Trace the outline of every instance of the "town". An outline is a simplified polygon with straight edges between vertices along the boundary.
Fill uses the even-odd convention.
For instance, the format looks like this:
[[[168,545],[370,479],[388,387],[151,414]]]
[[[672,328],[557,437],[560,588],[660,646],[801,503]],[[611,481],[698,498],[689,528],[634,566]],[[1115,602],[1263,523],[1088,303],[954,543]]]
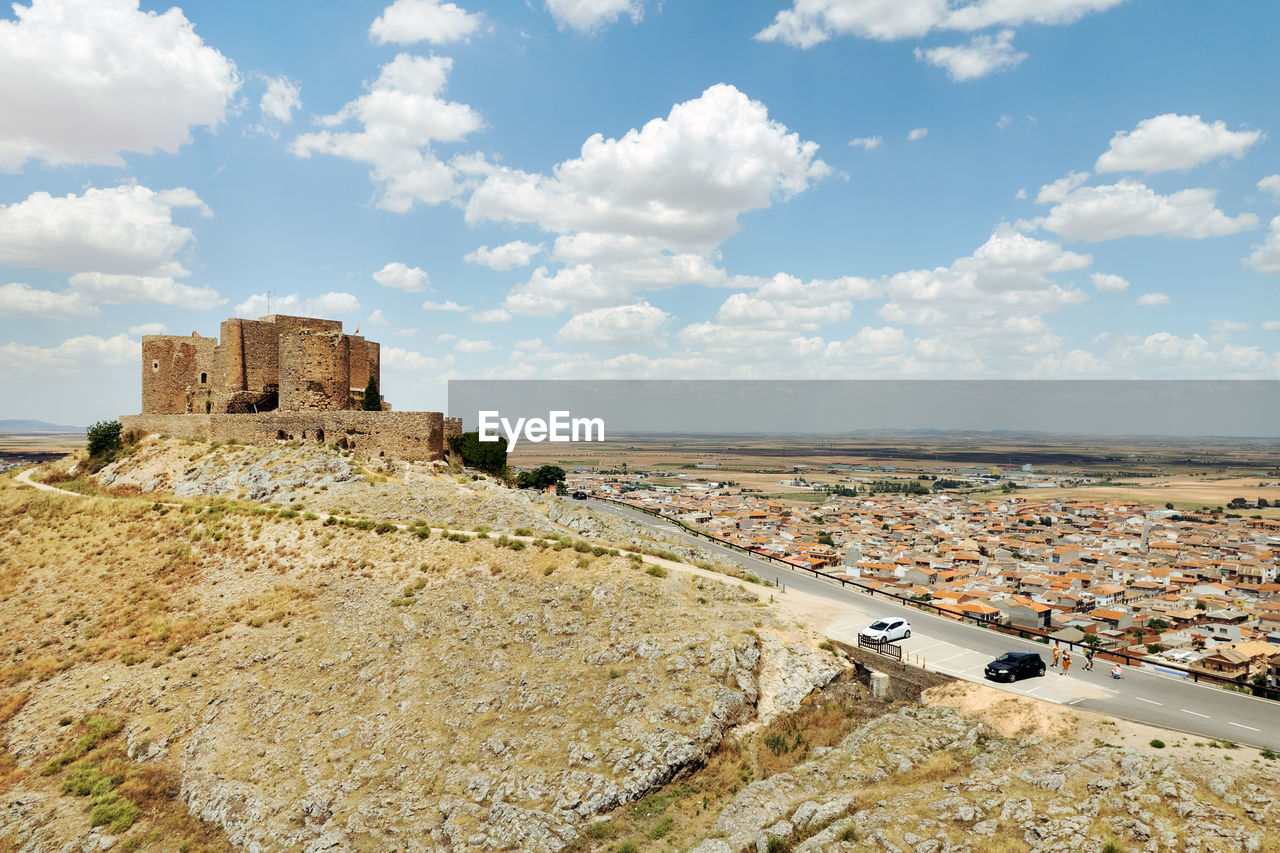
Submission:
[[[840,467],[839,473],[862,472],[862,487],[825,486],[812,504],[757,494],[752,490],[677,473],[688,482],[654,486],[652,479],[671,480],[671,472],[574,473],[569,487],[656,513],[755,554],[941,608],[944,613],[1026,629],[1063,641],[1141,658],[1148,667],[1181,674],[1201,672],[1256,688],[1280,684],[1280,583],[1276,582],[1280,547],[1280,519],[1249,516],[1243,500],[1233,502],[1231,512],[1183,513],[1136,502],[1038,497],[1034,485],[1055,480],[1016,468],[1004,488],[975,494],[932,490],[934,482],[956,487],[999,482],[999,468],[945,475],[964,479],[870,479],[904,473],[894,466]],[[821,488],[798,475],[777,484],[792,491]]]

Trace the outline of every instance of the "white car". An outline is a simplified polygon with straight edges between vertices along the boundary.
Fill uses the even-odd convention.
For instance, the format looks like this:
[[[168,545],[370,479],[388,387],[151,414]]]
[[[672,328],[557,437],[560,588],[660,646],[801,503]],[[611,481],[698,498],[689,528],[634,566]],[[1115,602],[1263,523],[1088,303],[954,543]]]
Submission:
[[[905,639],[911,637],[911,628],[910,623],[901,618],[894,617],[875,621],[871,625],[860,632],[861,637],[873,642],[887,642],[900,639]]]

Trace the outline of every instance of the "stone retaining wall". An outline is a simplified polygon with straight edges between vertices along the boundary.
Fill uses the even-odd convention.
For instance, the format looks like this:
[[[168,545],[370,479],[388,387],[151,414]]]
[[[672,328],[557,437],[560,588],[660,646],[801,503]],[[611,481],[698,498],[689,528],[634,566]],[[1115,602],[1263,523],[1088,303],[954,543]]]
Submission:
[[[160,414],[126,415],[119,418],[124,432],[134,431],[146,434],[166,434],[215,441],[232,440],[248,444],[265,444],[283,440],[321,441],[351,450],[358,458],[367,459],[389,458],[410,461],[437,461],[444,457],[444,417],[438,412],[311,411],[293,412],[274,411],[257,414]]]
[[[890,697],[897,701],[915,701],[923,691],[934,686],[954,681],[953,677],[900,662],[893,658],[853,645],[837,641],[831,641],[848,657],[854,662],[860,681],[869,685],[871,670],[887,674],[891,683]]]

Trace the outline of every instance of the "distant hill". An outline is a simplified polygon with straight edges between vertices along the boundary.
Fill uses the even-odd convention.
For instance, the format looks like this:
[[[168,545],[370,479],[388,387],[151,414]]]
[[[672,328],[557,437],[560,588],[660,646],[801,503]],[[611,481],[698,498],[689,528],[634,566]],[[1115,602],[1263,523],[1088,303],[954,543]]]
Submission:
[[[19,419],[0,419],[0,433],[82,433],[86,427],[54,424],[37,420]]]

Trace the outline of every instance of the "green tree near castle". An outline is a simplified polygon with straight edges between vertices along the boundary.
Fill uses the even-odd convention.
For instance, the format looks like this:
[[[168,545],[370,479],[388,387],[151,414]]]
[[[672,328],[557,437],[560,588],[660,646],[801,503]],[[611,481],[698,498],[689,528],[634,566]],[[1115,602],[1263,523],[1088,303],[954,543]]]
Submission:
[[[362,409],[366,411],[381,411],[381,397],[376,379],[371,375],[369,381],[366,387],[362,405]]]

